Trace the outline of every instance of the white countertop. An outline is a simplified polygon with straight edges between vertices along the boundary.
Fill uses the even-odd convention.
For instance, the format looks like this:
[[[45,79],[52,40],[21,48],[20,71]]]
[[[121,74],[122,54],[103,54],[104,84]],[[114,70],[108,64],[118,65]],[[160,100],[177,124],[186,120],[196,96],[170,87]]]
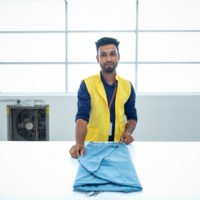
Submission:
[[[75,142],[0,142],[0,200],[76,200],[90,199],[101,200],[105,200],[109,199],[116,200],[180,200],[200,200],[200,142],[135,142],[128,146],[139,178],[143,188],[142,192],[129,193],[109,192],[103,192],[93,197],[89,197],[84,193],[73,191],[73,184],[77,171],[79,165],[78,160],[70,157],[69,152],[70,148]]]

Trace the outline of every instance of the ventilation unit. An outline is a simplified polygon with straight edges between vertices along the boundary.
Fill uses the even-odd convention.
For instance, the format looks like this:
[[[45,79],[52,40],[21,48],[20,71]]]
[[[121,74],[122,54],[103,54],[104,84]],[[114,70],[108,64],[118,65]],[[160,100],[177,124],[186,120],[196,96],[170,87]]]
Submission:
[[[48,105],[42,106],[44,105],[31,106],[9,105],[7,106],[8,122],[8,140],[15,141],[45,141],[49,140],[49,109]]]

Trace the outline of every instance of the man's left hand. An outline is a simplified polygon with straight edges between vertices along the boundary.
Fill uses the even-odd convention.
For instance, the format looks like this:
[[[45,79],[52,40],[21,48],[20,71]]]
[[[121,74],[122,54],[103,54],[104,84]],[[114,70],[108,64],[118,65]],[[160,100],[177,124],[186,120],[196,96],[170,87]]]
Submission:
[[[120,143],[122,143],[123,142],[128,145],[129,144],[134,141],[134,139],[132,135],[127,131],[124,131],[122,135],[121,134]]]

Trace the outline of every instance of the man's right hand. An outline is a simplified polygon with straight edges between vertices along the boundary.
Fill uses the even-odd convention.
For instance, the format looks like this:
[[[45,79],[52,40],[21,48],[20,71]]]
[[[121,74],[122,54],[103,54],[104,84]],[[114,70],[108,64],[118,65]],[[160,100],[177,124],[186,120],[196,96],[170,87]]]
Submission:
[[[72,146],[70,150],[70,153],[72,157],[77,158],[80,156],[83,156],[85,152],[85,149],[84,144],[76,144]]]

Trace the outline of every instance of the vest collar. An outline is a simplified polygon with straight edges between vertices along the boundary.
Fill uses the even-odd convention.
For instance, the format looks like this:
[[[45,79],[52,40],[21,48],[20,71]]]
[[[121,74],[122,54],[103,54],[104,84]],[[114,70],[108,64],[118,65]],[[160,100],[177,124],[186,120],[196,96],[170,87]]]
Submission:
[[[108,104],[107,99],[107,98],[106,94],[105,89],[101,80],[101,75],[99,72],[98,77],[98,79],[96,83],[96,88],[99,93],[107,104]]]
[[[98,81],[97,79],[96,86],[97,90],[102,97],[108,106],[107,96],[106,95],[105,89],[102,82],[101,77],[101,72],[97,75],[98,77]],[[118,85],[119,83],[120,77],[116,74],[116,80],[118,81]]]
[[[116,74],[115,78],[118,82],[120,78],[118,75],[118,74]],[[101,81],[101,71],[98,75],[99,80]]]

